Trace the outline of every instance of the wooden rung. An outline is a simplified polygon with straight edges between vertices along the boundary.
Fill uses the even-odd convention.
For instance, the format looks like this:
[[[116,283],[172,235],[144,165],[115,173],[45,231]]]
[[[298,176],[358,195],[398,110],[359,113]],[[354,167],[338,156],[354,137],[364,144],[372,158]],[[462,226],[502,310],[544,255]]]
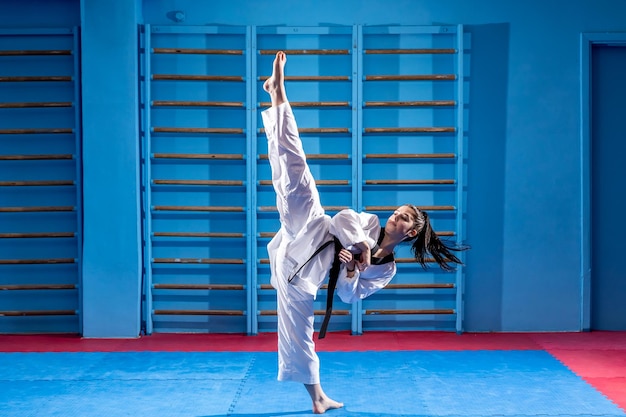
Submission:
[[[264,238],[273,238],[276,234],[276,232],[260,232],[259,235],[259,237]]]
[[[76,289],[76,285],[72,284],[38,284],[16,285],[8,285],[0,284],[0,291],[3,290],[72,290]]]
[[[364,311],[366,315],[429,315],[427,314],[440,315],[455,314],[455,309],[407,309],[397,310],[375,309],[369,309]]]
[[[307,160],[342,160],[349,159],[349,155],[347,154],[307,154],[306,156]],[[258,159],[267,160],[269,155],[265,154],[260,154]]]
[[[427,154],[366,154],[364,159],[446,159],[455,158],[457,154],[451,153],[438,153],[436,154],[432,153]]]
[[[74,185],[74,181],[0,181],[0,186],[69,186]]]
[[[349,181],[347,180],[316,180],[315,182],[317,186],[336,185],[334,186],[343,185],[349,185]],[[258,182],[261,185],[272,185],[272,181],[270,180],[262,180]]]
[[[46,82],[50,81],[55,82],[63,82],[72,81],[72,76],[2,76],[0,78],[0,82]]]
[[[339,133],[344,134],[350,132],[349,128],[299,128],[298,130],[300,134],[311,134],[315,133],[328,134],[333,134],[331,133],[337,134]],[[259,133],[265,133],[265,129],[263,128],[259,129]]]
[[[417,208],[421,210],[428,211],[447,211],[457,209],[453,206],[426,206],[418,205]],[[398,206],[366,206],[364,211],[380,211],[384,212],[388,211],[392,212],[396,210]]]
[[[152,101],[152,105],[157,107],[162,106],[169,106],[192,107],[244,107],[244,103],[242,102],[211,101],[172,101],[156,100]]]
[[[154,237],[181,237],[204,238],[243,238],[245,234],[241,233],[230,233],[208,232],[154,232]]]
[[[243,290],[245,286],[241,285],[215,284],[155,284],[154,289],[180,290]]]
[[[431,101],[366,101],[364,104],[365,107],[428,107],[451,106],[456,106],[456,101],[452,100],[433,100]]]
[[[389,284],[383,289],[451,289],[455,288],[455,284],[451,283],[428,283],[426,284]]]
[[[0,233],[0,238],[72,238],[77,235],[73,232],[56,232],[52,233]]]
[[[24,310],[22,311],[0,311],[0,316],[10,316],[14,317],[25,316],[61,316],[76,315],[76,310]]]
[[[72,107],[72,102],[15,102],[11,103],[0,103],[0,108],[7,108],[5,109],[14,108],[43,108],[66,107]]]
[[[0,50],[0,56],[36,56],[57,55],[71,55],[73,51],[69,50]]]
[[[365,78],[366,81],[419,81],[426,80],[424,81],[447,80],[456,80],[457,76],[454,74],[429,74],[427,75],[367,75]]]
[[[260,286],[259,284],[259,289],[264,290],[275,290],[275,288],[270,284],[261,284]],[[327,290],[329,285],[325,284],[320,287],[320,289],[322,289]]]
[[[240,310],[154,310],[154,315],[190,315],[213,316],[243,316],[244,312]]]
[[[228,206],[155,206],[152,208],[156,211],[188,211],[211,212],[244,212],[244,207]]]
[[[291,107],[349,107],[351,103],[347,101],[329,102],[325,102],[319,101],[321,102],[290,102]],[[266,107],[271,106],[271,102],[260,102],[260,107]]]
[[[160,180],[156,179],[158,180],[153,180],[153,184],[158,185],[182,185],[205,186],[242,186],[244,181],[234,180]]]
[[[188,128],[166,127],[154,127],[153,130],[156,133],[182,133],[205,134],[243,134],[245,129],[237,128]]]
[[[259,313],[260,316],[276,316],[277,314],[276,310],[260,310]],[[332,315],[337,315],[337,316],[341,315],[343,316],[350,315],[350,310],[341,310],[333,309],[332,311]],[[325,314],[325,310],[314,310],[314,315],[319,316],[324,316]]]
[[[243,160],[244,156],[241,154],[185,154],[163,153],[154,153],[152,157],[159,159],[203,159],[226,160]]]
[[[37,129],[0,129],[0,134],[72,134],[74,129],[68,128],[39,128]]]
[[[441,49],[433,48],[422,48],[418,49],[368,49],[364,50],[364,54],[454,54],[458,51],[453,48],[439,48]]]
[[[0,155],[0,160],[69,160],[73,159],[73,155],[69,154],[61,154],[59,155]]]
[[[30,212],[71,212],[75,210],[75,207],[69,206],[34,206],[30,207],[0,207],[0,212],[9,212],[13,213]]]
[[[416,259],[414,258],[395,258],[395,262],[398,263],[416,263]],[[436,261],[432,258],[426,258],[425,261],[427,263],[436,263]]]
[[[243,259],[213,258],[154,258],[153,261],[155,263],[182,264],[245,264]]]
[[[294,49],[290,50],[283,50],[286,55],[347,55],[351,52],[347,49]],[[270,50],[261,50],[258,52],[262,55],[276,55],[280,50],[268,49]]]
[[[75,259],[71,258],[58,258],[54,259],[0,259],[0,265],[23,265],[46,264],[71,264],[75,263]]]
[[[243,50],[212,49],[206,49],[184,48],[153,48],[152,52],[156,54],[189,54],[212,55],[243,55]]]
[[[365,128],[364,131],[366,133],[445,133],[456,132],[456,128],[452,127],[403,127],[397,128],[386,127],[382,128]]]
[[[323,206],[323,207],[325,211],[339,211],[350,208],[351,207],[345,206],[325,206],[327,205]],[[258,210],[262,212],[268,212],[277,211],[277,210],[276,206],[260,206],[259,205]],[[396,209],[394,207],[394,209],[392,211]]]
[[[242,81],[245,79],[241,76],[235,76],[213,75],[189,75],[167,74],[155,74],[151,76],[153,80],[169,80],[192,81]]]
[[[367,180],[364,182],[368,185],[433,185],[452,184],[456,184],[455,180],[449,179],[434,179],[432,180]]]
[[[351,77],[347,76],[285,76],[285,81],[349,81]],[[259,76],[259,80],[263,81],[267,80],[270,76]]]

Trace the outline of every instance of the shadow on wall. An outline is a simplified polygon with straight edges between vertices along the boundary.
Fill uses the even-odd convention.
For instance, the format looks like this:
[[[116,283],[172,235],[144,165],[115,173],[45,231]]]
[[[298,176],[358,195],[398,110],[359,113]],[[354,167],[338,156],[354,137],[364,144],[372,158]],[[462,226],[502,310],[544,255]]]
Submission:
[[[466,331],[501,331],[503,270],[505,178],[507,111],[508,59],[509,55],[509,23],[481,25],[469,25],[464,28],[471,38],[469,66],[468,128],[467,165],[467,242],[473,247],[466,255],[465,314],[464,327]]]

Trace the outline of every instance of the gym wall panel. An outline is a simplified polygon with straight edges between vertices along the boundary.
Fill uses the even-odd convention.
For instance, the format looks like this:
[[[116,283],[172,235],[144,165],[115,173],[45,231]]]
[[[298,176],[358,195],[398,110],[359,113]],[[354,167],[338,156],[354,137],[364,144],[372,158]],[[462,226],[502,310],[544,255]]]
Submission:
[[[0,333],[55,332],[81,332],[81,275],[80,271],[82,219],[80,101],[78,28],[0,29],[0,290]]]
[[[426,209],[443,237],[463,242],[464,159],[463,148],[466,137],[463,122],[463,32],[461,26],[389,27],[332,26],[324,27],[145,26],[143,37],[143,168],[146,256],[146,331],[248,332],[276,331],[276,296],[271,285],[267,245],[280,227],[260,112],[271,104],[263,87],[278,49],[287,52],[286,83],[289,100],[296,116],[311,172],[315,177],[324,209],[331,216],[344,208],[376,212],[383,223],[399,204],[411,203]],[[462,269],[447,275],[434,268],[424,271],[411,260],[408,245],[398,250],[399,272],[392,285],[370,299],[352,305],[336,304],[330,330],[349,330],[357,334],[365,330],[434,329],[462,331]],[[320,323],[326,304],[325,286],[315,301],[316,322]]]

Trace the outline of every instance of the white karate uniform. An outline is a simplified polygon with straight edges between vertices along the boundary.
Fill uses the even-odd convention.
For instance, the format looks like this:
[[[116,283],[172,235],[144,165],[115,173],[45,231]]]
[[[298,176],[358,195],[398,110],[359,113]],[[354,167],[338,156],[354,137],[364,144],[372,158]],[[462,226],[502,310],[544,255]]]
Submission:
[[[367,240],[372,248],[380,233],[380,224],[377,216],[366,213],[357,213],[351,210],[343,210],[331,219],[325,212],[320,202],[319,194],[308,166],[295,119],[288,102],[261,112],[268,142],[268,155],[272,170],[272,178],[281,225],[280,229],[267,247],[270,260],[271,283],[277,292],[279,380],[299,382],[306,384],[319,384],[319,361],[313,340],[314,324],[314,313],[313,302],[330,269],[334,256],[334,245],[330,245],[308,262],[289,283],[289,278],[310,258],[317,248],[336,236],[345,248],[352,249],[353,244]],[[380,265],[373,265],[359,273],[358,268],[353,278],[347,278],[345,266],[341,268],[337,285],[337,293],[344,302],[350,303],[364,298],[387,285],[396,273],[395,261]]]

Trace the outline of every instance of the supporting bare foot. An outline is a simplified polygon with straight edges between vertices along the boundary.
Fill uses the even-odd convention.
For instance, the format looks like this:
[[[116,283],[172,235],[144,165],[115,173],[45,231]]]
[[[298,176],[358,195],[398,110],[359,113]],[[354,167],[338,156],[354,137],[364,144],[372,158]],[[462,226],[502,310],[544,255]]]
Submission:
[[[313,404],[313,414],[322,414],[331,409],[335,409],[343,407],[343,403],[338,402],[331,399],[324,393],[322,389],[320,384],[313,384],[311,385],[305,384],[305,387],[311,397]]]
[[[286,93],[284,83],[284,68],[287,60],[286,55],[283,51],[278,51],[273,62],[272,75],[263,83],[263,89],[271,95],[272,106],[277,106],[287,101]]]

